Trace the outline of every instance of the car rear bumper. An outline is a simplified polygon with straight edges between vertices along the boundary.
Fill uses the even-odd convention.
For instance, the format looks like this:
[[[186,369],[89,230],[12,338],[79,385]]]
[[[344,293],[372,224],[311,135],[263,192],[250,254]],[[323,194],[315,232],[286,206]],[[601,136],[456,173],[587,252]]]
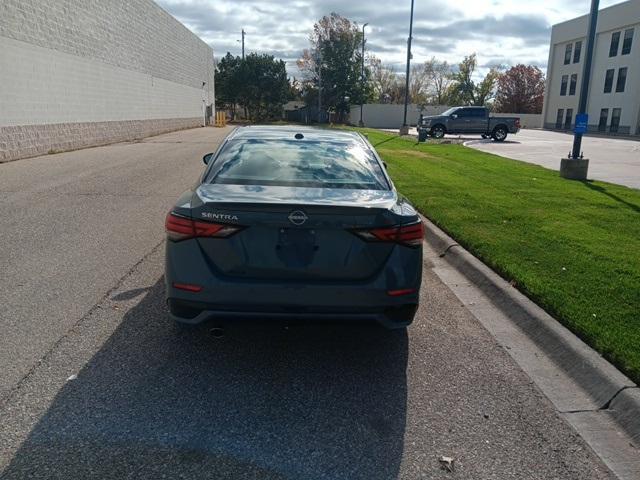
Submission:
[[[411,323],[417,309],[418,304],[409,304],[366,311],[351,309],[329,309],[325,307],[314,307],[294,308],[290,307],[274,308],[270,306],[252,306],[248,308],[244,305],[216,305],[170,298],[167,301],[171,318],[175,321],[187,324],[195,325],[212,320],[249,320],[266,321],[281,320],[304,321],[320,321],[352,323],[359,322],[376,322],[389,329],[406,327]]]
[[[393,250],[384,266],[371,278],[363,281],[285,281],[229,277],[222,275],[208,262],[195,242],[189,240],[181,242],[167,242],[165,272],[166,295],[172,319],[185,323],[196,324],[215,318],[228,318],[281,319],[286,318],[349,321],[374,321],[389,327],[403,327],[410,323],[417,308],[422,274],[422,249],[398,246]],[[196,285],[200,290],[196,292],[175,288],[176,284]]]

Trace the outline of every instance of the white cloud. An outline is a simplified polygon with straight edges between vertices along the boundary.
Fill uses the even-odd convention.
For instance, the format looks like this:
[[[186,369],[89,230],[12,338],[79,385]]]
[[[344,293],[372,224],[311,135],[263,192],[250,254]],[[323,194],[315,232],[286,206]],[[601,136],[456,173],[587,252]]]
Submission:
[[[229,51],[236,56],[240,54],[241,29],[246,30],[245,47],[247,52],[269,53],[286,61],[290,74],[296,74],[295,61],[302,49],[308,47],[308,37],[315,20],[334,11],[360,24],[367,22],[367,48],[384,61],[402,70],[406,59],[410,0],[385,1],[357,0],[295,0],[288,2],[281,0],[156,0],[159,4],[212,46],[218,59]],[[458,0],[454,2],[443,2],[439,0],[417,0],[414,18],[413,62],[422,62],[434,56],[457,64],[464,56],[476,51],[480,65],[532,63],[544,69],[548,56],[550,25],[588,13],[590,1],[538,0],[533,1],[511,0]],[[601,0],[601,9],[619,2],[621,0]]]

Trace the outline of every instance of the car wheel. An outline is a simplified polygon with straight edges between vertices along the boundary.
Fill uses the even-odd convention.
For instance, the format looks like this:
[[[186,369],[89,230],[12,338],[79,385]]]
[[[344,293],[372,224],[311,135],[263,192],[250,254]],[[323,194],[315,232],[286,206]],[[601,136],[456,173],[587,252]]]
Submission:
[[[439,139],[443,138],[445,134],[445,128],[441,125],[437,125],[433,127],[432,127],[430,132],[432,137]]]
[[[494,130],[492,134],[492,137],[494,141],[500,142],[504,141],[507,137],[508,133],[506,128],[502,126],[497,126]]]

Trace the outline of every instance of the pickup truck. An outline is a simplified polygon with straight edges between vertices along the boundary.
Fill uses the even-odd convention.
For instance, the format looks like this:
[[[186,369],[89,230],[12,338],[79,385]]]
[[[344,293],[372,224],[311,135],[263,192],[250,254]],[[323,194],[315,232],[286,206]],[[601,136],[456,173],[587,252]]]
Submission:
[[[496,141],[500,142],[504,141],[509,133],[516,134],[520,128],[520,119],[516,117],[496,117],[490,116],[488,110],[484,107],[468,107],[454,107],[437,116],[421,116],[417,128],[419,141],[425,141],[427,137],[442,138],[446,134],[467,134],[474,133],[479,134],[484,138],[491,138]]]

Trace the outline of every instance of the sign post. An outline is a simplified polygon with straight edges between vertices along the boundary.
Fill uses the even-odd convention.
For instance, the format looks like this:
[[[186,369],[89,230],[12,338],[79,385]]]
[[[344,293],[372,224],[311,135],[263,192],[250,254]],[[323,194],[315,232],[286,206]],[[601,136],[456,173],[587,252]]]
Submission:
[[[566,158],[561,159],[560,170],[560,176],[564,178],[578,180],[586,180],[588,171],[589,160],[583,157],[581,149],[582,135],[588,131],[588,123],[587,108],[591,71],[597,24],[599,4],[599,0],[592,0],[587,37],[586,52],[581,82],[579,102],[575,126],[573,146],[570,155]]]

